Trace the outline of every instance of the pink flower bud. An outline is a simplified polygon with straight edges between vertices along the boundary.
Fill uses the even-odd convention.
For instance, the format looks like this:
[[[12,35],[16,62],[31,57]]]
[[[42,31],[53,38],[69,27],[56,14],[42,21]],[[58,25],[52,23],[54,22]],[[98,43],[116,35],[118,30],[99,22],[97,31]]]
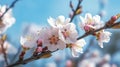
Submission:
[[[117,16],[112,16],[111,19],[112,21],[116,21],[117,20]]]
[[[39,52],[37,53],[42,52],[43,47],[42,49],[42,47],[37,47],[37,52]]]
[[[42,41],[43,40],[39,39],[37,41],[38,46],[42,46]]]
[[[85,31],[89,31],[90,29],[91,28],[87,25],[85,25],[84,28]]]
[[[72,61],[70,60],[69,59],[66,63],[66,67],[73,67]]]

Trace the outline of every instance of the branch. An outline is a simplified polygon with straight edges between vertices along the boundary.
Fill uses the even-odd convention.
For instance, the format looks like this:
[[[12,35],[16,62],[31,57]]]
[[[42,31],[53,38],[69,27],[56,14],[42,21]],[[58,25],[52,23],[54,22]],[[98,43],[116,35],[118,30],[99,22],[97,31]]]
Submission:
[[[105,29],[111,28],[115,26],[120,25],[120,21],[118,22],[117,22],[113,24],[108,26],[109,25],[106,25],[96,30],[88,32],[77,38],[77,40],[81,39],[89,35],[95,34],[94,33],[99,31]]]
[[[25,64],[32,61],[40,59],[40,58],[47,58],[51,56],[51,53],[55,52],[55,51],[52,52],[51,51],[48,51],[44,53],[42,53],[36,56],[31,56],[30,58],[28,58],[22,61],[18,61],[12,64],[7,66],[7,67],[13,67],[13,66],[16,66],[21,64]],[[56,50],[57,51],[57,50]]]
[[[79,15],[77,13],[79,13],[79,14],[82,13],[79,10],[81,10],[80,4],[81,4],[82,0],[78,0],[78,3],[77,6],[75,10],[73,9],[73,7],[70,8],[72,9],[73,12],[73,14],[71,18],[70,22],[72,22],[72,21],[76,15]],[[71,2],[70,2],[71,5]],[[78,12],[79,11],[79,12]],[[80,13],[79,12],[80,12]]]
[[[0,16],[0,20],[12,7],[13,9],[14,5],[20,0],[14,0],[10,6],[8,7],[10,8],[6,8],[6,11]]]

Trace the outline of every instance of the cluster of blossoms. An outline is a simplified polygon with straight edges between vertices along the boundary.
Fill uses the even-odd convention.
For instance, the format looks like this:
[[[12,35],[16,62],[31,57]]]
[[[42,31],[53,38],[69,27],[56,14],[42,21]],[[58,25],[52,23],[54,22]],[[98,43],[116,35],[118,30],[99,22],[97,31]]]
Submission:
[[[34,25],[33,24],[28,26],[28,28],[27,26],[24,33],[20,38],[20,42],[22,46],[24,49],[22,54],[24,55],[26,50],[32,48],[36,48],[35,53],[35,54],[38,53],[46,51],[55,51],[59,49],[63,49],[69,47],[71,49],[72,53],[72,54],[74,57],[78,57],[79,55],[79,53],[83,53],[83,47],[84,47],[86,43],[84,39],[81,39],[77,40],[78,36],[79,36],[77,31],[76,29],[76,25],[74,23],[70,22],[70,18],[66,18],[63,16],[59,16],[59,17],[55,19],[50,17],[48,20],[48,22],[50,26],[49,27],[45,27],[41,28],[40,26]],[[92,17],[92,15],[88,13],[87,13],[84,18],[80,16],[81,21],[80,26],[84,31],[85,29],[85,32],[89,32],[95,30],[96,30],[104,26],[104,23],[100,20],[100,16],[97,15]],[[5,31],[15,23],[15,19],[16,18],[12,17],[12,9],[10,9],[0,20],[0,34],[4,33]],[[103,30],[100,31],[96,32],[93,35],[96,37],[101,48],[103,48],[103,42],[109,42],[111,34],[110,32]],[[3,6],[2,8],[0,5],[0,16],[2,16],[2,14],[6,11],[7,7],[8,6]]]
[[[15,19],[12,15],[12,9],[11,9],[6,13],[4,15],[0,20],[0,34],[4,33],[5,31],[15,23]],[[0,6],[0,16],[2,16],[5,11],[6,11],[7,7],[5,4],[4,6]]]
[[[89,32],[95,30],[96,30],[104,26],[104,23],[100,20],[100,16],[97,15],[92,17],[92,15],[88,13],[84,16],[86,17],[84,18],[80,16],[80,18],[82,22],[81,24],[80,22],[81,28],[85,30],[85,32]],[[109,42],[111,34],[110,32],[103,30],[96,32],[92,35],[95,36],[98,41],[99,46],[102,48],[103,48],[103,42],[107,42],[105,43]]]
[[[15,23],[15,19],[12,15],[12,9],[8,10],[7,14],[6,12],[5,14],[3,13],[6,11],[7,7],[6,5],[2,6],[0,4],[0,16],[2,16],[4,14],[4,15],[1,19],[0,17],[0,61],[1,61],[5,60],[2,58],[4,57],[3,54],[2,46],[3,44],[3,49],[4,49],[6,54],[16,54],[17,53],[17,49],[7,41],[2,40],[2,37],[4,36],[2,36],[5,31]]]
[[[23,48],[32,48],[37,47],[36,51],[41,52],[46,50],[53,51],[60,49],[63,49],[67,47],[70,47],[72,51],[73,56],[77,56],[80,54],[78,53],[83,51],[82,49],[85,44],[86,44],[84,40],[83,39],[79,40],[77,40],[78,36],[78,35],[75,24],[71,23],[70,24],[70,20],[68,17],[66,20],[64,16],[60,16],[56,19],[54,19],[50,17],[48,20],[48,22],[50,25],[50,27],[48,27],[40,28],[39,26],[31,25],[29,27],[26,33],[26,36],[25,33],[22,37],[21,35],[20,42],[22,44]]]
[[[70,22],[70,18],[66,18],[63,16],[59,16],[59,17],[55,19],[50,17],[48,20],[48,22],[50,26],[48,27],[46,27],[40,28],[40,26],[34,25],[30,25],[26,28],[27,30],[28,31],[24,33],[22,37],[21,35],[20,42],[23,48],[27,49],[32,48],[36,48],[35,52],[40,53],[40,52],[49,51],[55,51],[61,49],[63,49],[69,47],[71,49],[72,53],[72,54],[74,57],[78,57],[79,55],[79,53],[83,53],[83,47],[84,47],[86,43],[84,39],[81,39],[77,40],[78,36],[79,36],[77,31],[76,29],[76,25],[74,23]],[[80,18],[82,22],[81,21],[80,26],[84,31],[85,29],[85,32],[89,32],[95,30],[96,30],[104,26],[104,23],[100,20],[100,16],[97,15],[92,17],[91,14],[87,13],[85,17],[86,18],[84,18],[80,16]],[[101,48],[103,48],[103,42],[109,42],[111,34],[110,32],[103,30],[100,31],[96,32],[93,35],[96,37]]]

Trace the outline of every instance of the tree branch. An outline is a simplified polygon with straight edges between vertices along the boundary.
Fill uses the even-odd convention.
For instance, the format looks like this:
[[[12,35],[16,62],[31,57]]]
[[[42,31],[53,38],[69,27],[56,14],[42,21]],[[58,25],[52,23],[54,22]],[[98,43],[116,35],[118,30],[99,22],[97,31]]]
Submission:
[[[78,2],[77,6],[75,10],[72,9],[74,8],[71,8],[73,12],[73,14],[70,21],[71,23],[72,21],[77,14],[75,13],[79,10],[77,9],[80,9],[80,5],[82,1],[83,0],[78,0]]]
[[[40,58],[46,58],[47,55],[49,57],[49,55],[51,55],[51,53],[55,52],[55,51],[52,52],[51,51],[48,51],[44,53],[42,53],[36,56],[31,56],[30,58],[28,58],[22,61],[18,61],[10,65],[9,65],[7,67],[12,67],[17,65],[20,65],[20,64],[25,64],[32,61],[40,59]],[[56,50],[57,51],[57,50]]]
[[[88,32],[77,38],[77,40],[81,39],[89,35],[95,34],[94,33],[99,31],[105,29],[111,28],[115,26],[120,25],[120,21],[118,22],[117,22],[113,24],[108,26],[109,25],[106,25],[96,30]]]
[[[0,20],[12,7],[13,9],[14,5],[20,0],[14,0],[9,7],[10,8],[6,8],[6,11],[0,16]]]

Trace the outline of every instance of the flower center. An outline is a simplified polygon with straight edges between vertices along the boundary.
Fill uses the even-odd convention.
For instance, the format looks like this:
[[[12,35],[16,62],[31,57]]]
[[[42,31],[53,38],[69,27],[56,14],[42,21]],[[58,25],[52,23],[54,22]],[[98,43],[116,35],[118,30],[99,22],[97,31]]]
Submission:
[[[32,41],[34,39],[30,36],[26,36],[27,41]]]
[[[67,36],[68,38],[70,33],[69,32],[69,30],[68,32],[66,28],[63,33],[62,31],[62,33],[66,40]]]
[[[59,40],[60,39],[56,36],[54,35],[53,34],[51,38],[49,38],[49,40],[50,44],[54,44],[57,45],[57,43]]]

